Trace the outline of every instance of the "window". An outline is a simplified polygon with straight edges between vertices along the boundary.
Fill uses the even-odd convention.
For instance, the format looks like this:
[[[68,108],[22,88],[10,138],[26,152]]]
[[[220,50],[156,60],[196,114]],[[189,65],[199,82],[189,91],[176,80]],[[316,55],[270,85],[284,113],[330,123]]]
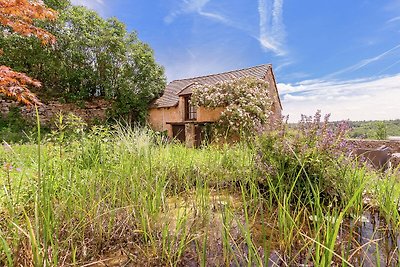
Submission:
[[[197,112],[196,107],[192,105],[190,101],[191,97],[189,96],[187,97],[185,97],[185,120],[196,120],[197,118]]]

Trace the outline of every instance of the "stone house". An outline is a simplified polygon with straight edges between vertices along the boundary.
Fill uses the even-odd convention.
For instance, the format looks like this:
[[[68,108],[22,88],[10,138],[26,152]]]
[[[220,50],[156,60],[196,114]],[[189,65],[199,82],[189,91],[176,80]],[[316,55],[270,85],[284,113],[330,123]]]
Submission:
[[[167,131],[169,137],[185,142],[187,146],[191,147],[199,145],[202,141],[204,137],[203,130],[206,125],[209,125],[218,120],[224,109],[220,108],[211,109],[203,107],[196,108],[190,104],[190,100],[193,87],[198,84],[209,85],[244,77],[254,77],[266,80],[269,84],[269,96],[273,99],[272,110],[271,123],[281,118],[282,107],[277,88],[271,64],[265,64],[258,66],[216,74],[172,81],[167,86],[162,96],[153,102],[149,109],[149,113],[148,122],[153,129],[157,131]]]

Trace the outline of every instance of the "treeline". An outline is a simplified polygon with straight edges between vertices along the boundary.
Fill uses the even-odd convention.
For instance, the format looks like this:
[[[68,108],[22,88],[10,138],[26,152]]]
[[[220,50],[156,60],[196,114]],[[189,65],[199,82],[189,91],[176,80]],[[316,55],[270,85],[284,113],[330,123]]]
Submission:
[[[46,5],[58,11],[58,19],[52,22],[40,22],[40,26],[47,30],[55,36],[57,40],[56,44],[43,46],[37,38],[27,38],[9,32],[6,27],[2,27],[0,37],[0,48],[5,52],[0,58],[0,65],[9,66],[17,71],[25,73],[41,82],[42,88],[34,92],[43,100],[56,98],[63,101],[74,102],[92,99],[94,97],[101,97],[111,100],[113,104],[111,115],[115,117],[122,116],[132,121],[143,121],[149,103],[161,93],[165,86],[165,78],[163,68],[155,62],[153,50],[149,46],[140,40],[135,32],[128,32],[125,25],[115,18],[103,19],[95,12],[83,7],[74,6],[67,0],[44,0]]]
[[[380,139],[384,139],[390,136],[400,136],[400,119],[395,120],[375,121],[350,121],[350,125],[352,129],[350,133],[350,138],[357,138]]]
[[[348,121],[348,126],[350,127],[350,131],[348,133],[348,138],[367,139],[386,139],[390,136],[400,136],[400,119],[395,120],[371,121]],[[294,130],[300,125],[297,123],[289,123],[288,125],[290,130]],[[341,121],[334,121],[329,123],[335,127],[340,125]]]

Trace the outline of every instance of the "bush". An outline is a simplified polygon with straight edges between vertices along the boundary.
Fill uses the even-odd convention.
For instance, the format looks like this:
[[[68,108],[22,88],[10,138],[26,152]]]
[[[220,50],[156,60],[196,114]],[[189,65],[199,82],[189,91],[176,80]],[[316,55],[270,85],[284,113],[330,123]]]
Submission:
[[[230,138],[239,136],[243,137],[253,137],[255,131],[261,131],[266,124],[271,113],[271,108],[272,102],[268,94],[269,85],[266,81],[252,77],[246,77],[226,82],[220,82],[214,85],[198,85],[193,91],[191,101],[196,106],[201,106],[209,108],[225,108],[216,124],[216,137]]]
[[[0,114],[0,133],[1,139],[0,141],[4,141],[10,143],[27,142],[32,135],[36,132],[33,122],[29,121],[22,117],[19,107],[15,106],[11,107],[8,114],[1,116]]]
[[[385,122],[381,121],[376,123],[376,138],[379,140],[385,140],[387,137],[387,128]]]
[[[292,192],[297,199],[303,199],[318,196],[325,201],[331,202],[337,200],[340,196],[340,192],[338,183],[348,163],[345,154],[349,154],[350,149],[344,137],[349,129],[348,124],[344,122],[336,126],[328,123],[329,115],[326,115],[324,121],[321,121],[321,115],[319,110],[314,117],[303,116],[297,128],[291,133],[286,132],[286,124],[282,124],[281,130],[278,132],[266,134],[258,139],[258,154],[257,165],[260,166],[265,178],[261,183],[271,183],[274,188],[278,188],[282,192]],[[267,185],[271,188],[271,184]]]

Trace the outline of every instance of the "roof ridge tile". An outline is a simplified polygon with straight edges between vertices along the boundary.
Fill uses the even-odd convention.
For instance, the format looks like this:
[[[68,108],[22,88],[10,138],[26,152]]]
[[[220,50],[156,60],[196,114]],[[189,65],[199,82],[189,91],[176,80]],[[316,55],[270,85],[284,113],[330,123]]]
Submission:
[[[195,79],[204,78],[221,75],[233,73],[247,70],[254,69],[262,67],[268,67],[273,66],[270,64],[262,64],[250,67],[249,67],[233,70],[217,73],[209,74],[201,76],[192,77],[188,78],[184,78],[180,79],[172,80],[170,83],[178,81],[185,81]]]

